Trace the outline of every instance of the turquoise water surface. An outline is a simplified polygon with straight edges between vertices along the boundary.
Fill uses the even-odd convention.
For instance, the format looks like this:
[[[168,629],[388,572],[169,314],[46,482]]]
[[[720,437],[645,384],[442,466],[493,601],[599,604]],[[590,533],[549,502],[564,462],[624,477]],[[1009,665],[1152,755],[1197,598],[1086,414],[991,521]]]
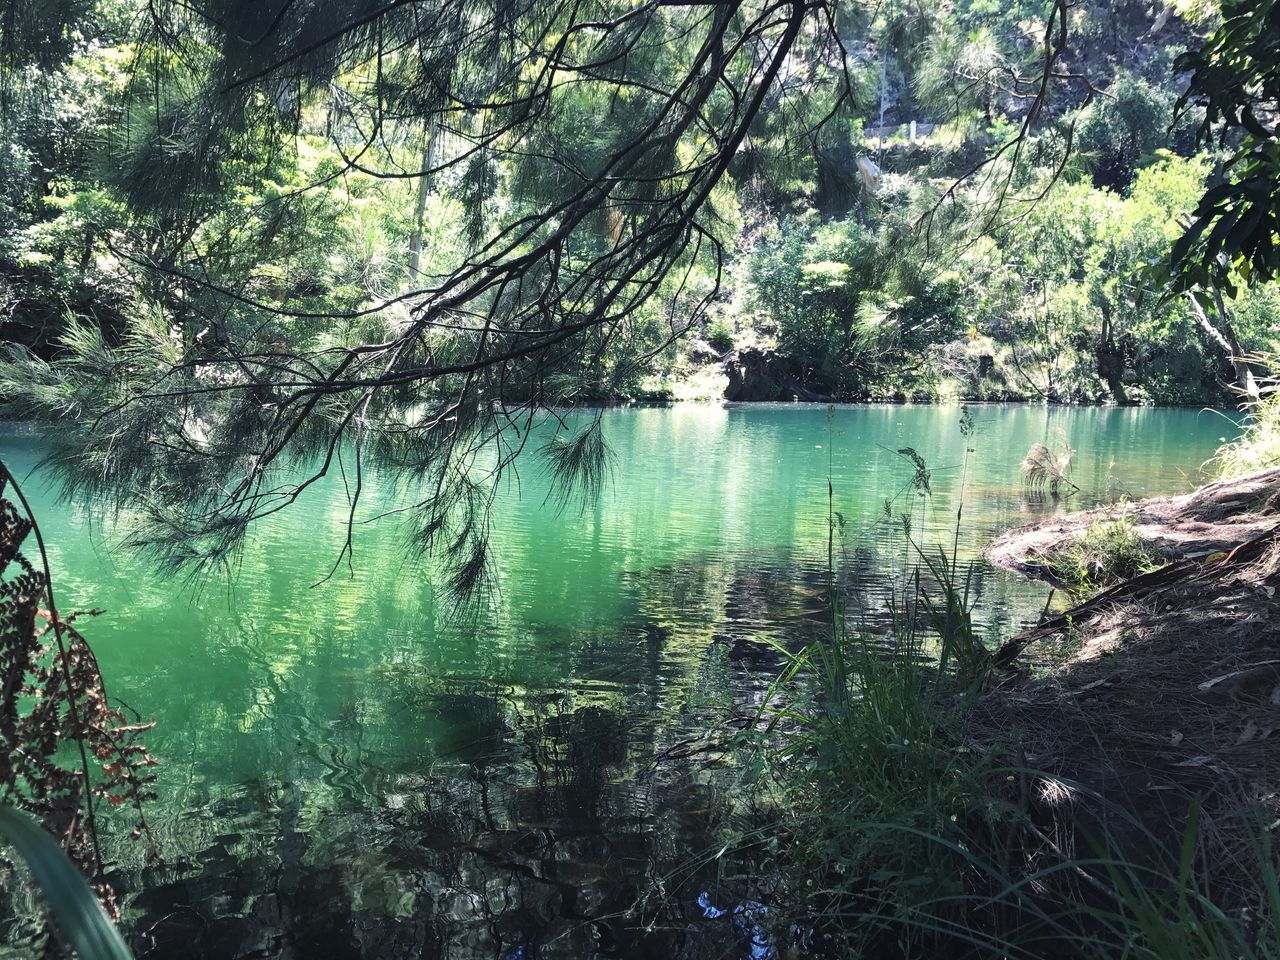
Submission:
[[[901,522],[885,516],[910,512],[916,539],[947,543],[962,500],[961,555],[972,559],[994,533],[1053,511],[1190,488],[1232,422],[1209,411],[975,406],[976,436],[959,433],[960,408],[937,407],[702,406],[604,412],[604,431],[614,454],[611,480],[599,501],[555,510],[542,466],[531,458],[501,491],[493,520],[494,584],[479,608],[459,614],[434,586],[430,563],[411,556],[398,516],[357,526],[353,568],[320,585],[344,542],[347,507],[340,482],[323,486],[258,528],[231,577],[192,585],[163,578],[115,546],[124,531],[109,518],[58,500],[37,436],[0,431],[0,456],[24,482],[47,539],[62,604],[105,610],[85,625],[112,695],[157,723],[146,742],[162,763],[150,817],[164,860],[147,866],[118,829],[112,847],[130,935],[140,957],[546,957],[735,955],[717,930],[701,930],[690,890],[729,881],[690,856],[746,814],[714,767],[687,759],[687,746],[757,700],[780,656],[764,637],[794,648],[824,631],[829,489],[845,524],[839,559],[855,619],[873,622],[908,563]],[[1036,617],[1048,589],[982,567],[978,618],[994,640]],[[1024,491],[1017,464],[1036,440],[1077,448],[1072,478],[1081,491],[1065,502]],[[362,501],[372,516],[400,503],[387,478],[370,477]],[[930,467],[930,498],[907,489],[914,468],[897,450],[915,449]],[[659,877],[670,896],[626,914]]]

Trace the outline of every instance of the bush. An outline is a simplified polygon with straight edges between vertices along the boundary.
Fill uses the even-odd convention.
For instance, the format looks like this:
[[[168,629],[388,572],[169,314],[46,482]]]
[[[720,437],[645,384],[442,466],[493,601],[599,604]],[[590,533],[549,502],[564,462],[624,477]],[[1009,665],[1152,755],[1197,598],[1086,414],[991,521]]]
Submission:
[[[1132,812],[1079,784],[1028,767],[1017,746],[974,736],[990,703],[989,659],[973,631],[971,581],[944,552],[936,559],[920,550],[923,567],[894,601],[890,637],[850,634],[837,602],[832,609],[832,635],[791,657],[769,692],[791,689],[763,737],[771,783],[780,787],[777,828],[763,846],[773,857],[764,870],[779,876],[773,936],[752,941],[765,946],[819,944],[819,956],[1061,958],[1065,960],[1276,960],[1280,955],[1280,880],[1266,831],[1254,851],[1260,873],[1255,916],[1230,914],[1208,895],[1197,859],[1201,836],[1198,804],[1193,804],[1180,843],[1171,849]],[[1124,516],[1097,522],[1081,540],[1079,561],[1096,561],[1099,575],[1150,566],[1154,556],[1137,536],[1132,519]],[[1052,788],[1105,809],[1101,833],[1089,815],[1078,821],[1069,806],[1056,811],[1054,826],[1074,839],[1058,847],[1036,820],[1048,809],[1028,799],[1028,791]],[[1135,837],[1155,854],[1132,859],[1126,852]]]
[[[1136,76],[1122,76],[1109,91],[1114,99],[1096,101],[1082,112],[1078,124],[1076,143],[1096,186],[1123,189],[1129,185],[1139,161],[1163,143],[1172,119],[1170,97]]]
[[[783,675],[800,680],[795,707],[786,711],[798,727],[786,736],[776,771],[784,792],[782,829],[789,839],[776,864],[783,876],[795,878],[795,894],[819,915],[815,932],[841,956],[881,956],[896,946],[907,955],[935,955],[927,948],[981,942],[1009,946],[987,928],[989,897],[1008,884],[1004,876],[978,865],[982,852],[996,849],[1013,828],[1014,808],[991,784],[1009,785],[994,755],[973,753],[964,747],[963,720],[980,663],[973,659],[967,576],[953,577],[949,562],[927,562],[941,593],[930,601],[918,576],[895,605],[891,640],[848,633],[837,612],[832,640],[814,644],[792,662]],[[934,642],[942,643],[942,665],[930,667]],[[926,622],[946,630],[940,639],[924,628]]]
[[[735,336],[728,323],[722,318],[717,318],[708,325],[706,331],[706,341],[717,353],[723,354],[733,349],[735,342]]]
[[[1167,562],[1167,556],[1143,540],[1136,530],[1136,525],[1130,516],[1123,514],[1112,518],[1096,520],[1078,540],[1051,560],[1050,570],[1055,578],[1073,590],[1092,591],[1158,568]]]

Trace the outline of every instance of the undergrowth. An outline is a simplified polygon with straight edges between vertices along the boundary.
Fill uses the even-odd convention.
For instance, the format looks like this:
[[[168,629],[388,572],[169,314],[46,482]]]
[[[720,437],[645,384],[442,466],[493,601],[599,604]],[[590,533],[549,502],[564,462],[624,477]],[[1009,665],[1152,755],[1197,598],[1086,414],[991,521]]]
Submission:
[[[1206,890],[1197,866],[1206,846],[1195,804],[1180,843],[1158,836],[1138,818],[1088,790],[1029,767],[1015,744],[980,747],[967,738],[967,721],[979,699],[1000,679],[973,621],[972,570],[957,563],[954,541],[950,552],[914,549],[921,563],[893,599],[890,637],[874,637],[849,628],[836,589],[831,546],[831,635],[793,655],[772,688],[757,727],[781,793],[778,845],[768,868],[778,872],[789,931],[777,931],[775,956],[805,953],[826,957],[966,957],[1167,960],[1280,960],[1280,880],[1266,829],[1257,844],[1257,889],[1249,894],[1250,909],[1226,911]],[[1101,578],[1156,561],[1134,545],[1131,521],[1122,518],[1100,524],[1082,543],[1081,563]],[[1090,828],[1075,821],[1074,803],[1060,804],[1047,814],[1045,796],[1055,790],[1091,804],[1090,824],[1124,824],[1126,841],[1109,832],[1091,841]],[[1143,857],[1127,857],[1124,845],[1142,838]],[[832,539],[844,523],[831,509]]]
[[[1220,447],[1212,462],[1220,478],[1229,479],[1245,476],[1280,464],[1280,393],[1273,393],[1250,410],[1250,418],[1239,438]]]
[[[1158,568],[1168,562],[1165,554],[1145,541],[1137,532],[1136,525],[1130,516],[1122,513],[1112,517],[1095,520],[1086,531],[1069,546],[1054,556],[1049,568],[1053,577],[1070,589],[1082,592],[1090,592]]]
[[[1269,371],[1269,375],[1260,379],[1262,396],[1248,407],[1249,417],[1239,438],[1221,445],[1210,463],[1220,479],[1237,478],[1280,465],[1280,354],[1272,353],[1252,358]]]

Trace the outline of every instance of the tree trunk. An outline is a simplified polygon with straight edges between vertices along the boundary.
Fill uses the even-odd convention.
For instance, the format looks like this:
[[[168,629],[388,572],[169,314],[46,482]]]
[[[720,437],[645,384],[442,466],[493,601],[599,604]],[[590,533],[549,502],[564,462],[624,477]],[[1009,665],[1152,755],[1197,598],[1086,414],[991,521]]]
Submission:
[[[434,151],[435,138],[434,131],[428,130],[427,137],[422,153],[422,174],[418,179],[418,188],[415,206],[414,227],[410,237],[408,260],[408,275],[411,283],[417,280],[420,273],[421,254],[424,236],[425,214],[433,178],[430,173],[434,160]]]
[[[1115,343],[1110,307],[1104,303],[1101,308],[1102,316],[1102,328],[1098,343],[1095,349],[1096,370],[1105,382],[1114,402],[1118,405],[1125,405],[1129,402],[1122,380],[1124,364],[1123,354],[1117,347]]]
[[[1214,287],[1213,294],[1218,321],[1217,326],[1212,322],[1203,306],[1193,294],[1187,293],[1193,312],[1202,328],[1226,354],[1234,369],[1237,388],[1247,397],[1250,403],[1260,400],[1260,391],[1255,377],[1236,335],[1220,291]]]

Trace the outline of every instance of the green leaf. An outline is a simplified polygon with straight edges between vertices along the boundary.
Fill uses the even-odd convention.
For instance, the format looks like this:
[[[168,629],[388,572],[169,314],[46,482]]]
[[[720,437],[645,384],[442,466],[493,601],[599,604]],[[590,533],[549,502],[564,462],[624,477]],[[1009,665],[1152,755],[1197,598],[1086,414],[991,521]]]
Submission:
[[[57,843],[29,816],[6,805],[0,805],[0,833],[27,863],[52,912],[60,932],[82,960],[133,960],[133,955],[104,911],[87,882]]]

